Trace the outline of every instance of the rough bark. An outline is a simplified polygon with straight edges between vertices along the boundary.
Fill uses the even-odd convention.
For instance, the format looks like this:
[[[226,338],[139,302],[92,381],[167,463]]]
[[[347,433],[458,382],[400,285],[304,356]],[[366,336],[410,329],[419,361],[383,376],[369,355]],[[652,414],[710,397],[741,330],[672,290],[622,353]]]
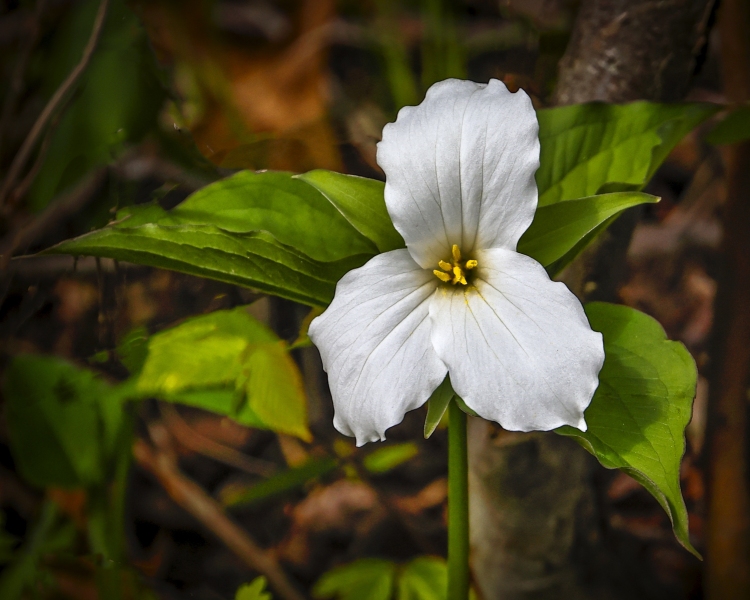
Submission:
[[[597,553],[598,527],[594,489],[590,478],[595,463],[580,447],[551,433],[519,438],[512,444],[500,443],[487,424],[473,424],[470,459],[473,572],[484,599],[525,600],[609,598],[639,597],[613,571],[609,583],[600,579],[595,583],[584,575],[586,561],[607,559]],[[582,0],[571,40],[560,66],[555,102],[561,104],[591,101],[624,102],[639,99],[669,101],[681,99],[687,91],[703,40],[713,0]],[[613,301],[624,270],[625,254],[638,213],[624,216],[566,272],[566,279],[579,296]]]
[[[710,600],[737,600],[750,598],[750,464],[747,391],[750,386],[750,271],[750,140],[726,149],[727,198],[725,207],[723,251],[724,267],[718,290],[715,308],[716,319],[714,332],[707,439],[708,487],[708,524],[705,547],[706,555],[705,583],[706,597]],[[750,4],[745,0],[723,0],[719,17],[724,85],[728,99],[737,103],[750,101]]]

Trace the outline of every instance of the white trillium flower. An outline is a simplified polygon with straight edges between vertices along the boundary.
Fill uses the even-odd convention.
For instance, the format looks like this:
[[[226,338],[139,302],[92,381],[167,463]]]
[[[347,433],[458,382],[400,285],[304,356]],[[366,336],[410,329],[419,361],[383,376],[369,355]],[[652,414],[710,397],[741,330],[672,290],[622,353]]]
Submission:
[[[340,279],[332,303],[311,325],[308,333],[320,352],[329,379],[335,410],[334,426],[343,434],[356,437],[357,445],[385,439],[385,430],[401,422],[406,412],[422,406],[449,373],[453,389],[476,414],[514,431],[549,430],[568,424],[585,431],[584,411],[593,397],[604,358],[602,334],[592,331],[579,301],[563,283],[551,281],[540,263],[516,252],[517,242],[534,218],[538,197],[534,175],[539,165],[538,123],[530,99],[523,91],[512,93],[497,79],[484,84],[448,79],[432,86],[419,106],[402,108],[395,123],[386,125],[376,156],[386,175],[385,200],[389,214],[408,248],[382,253]]]

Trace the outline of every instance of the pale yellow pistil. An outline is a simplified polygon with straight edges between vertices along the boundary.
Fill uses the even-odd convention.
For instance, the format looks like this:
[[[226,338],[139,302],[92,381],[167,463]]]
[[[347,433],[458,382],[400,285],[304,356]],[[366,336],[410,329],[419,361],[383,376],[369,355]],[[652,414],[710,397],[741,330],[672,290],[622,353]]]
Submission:
[[[446,283],[467,285],[466,272],[477,267],[478,263],[476,260],[469,260],[462,262],[461,252],[457,244],[452,245],[452,263],[440,259],[438,265],[441,270],[435,269],[433,272],[437,278]]]

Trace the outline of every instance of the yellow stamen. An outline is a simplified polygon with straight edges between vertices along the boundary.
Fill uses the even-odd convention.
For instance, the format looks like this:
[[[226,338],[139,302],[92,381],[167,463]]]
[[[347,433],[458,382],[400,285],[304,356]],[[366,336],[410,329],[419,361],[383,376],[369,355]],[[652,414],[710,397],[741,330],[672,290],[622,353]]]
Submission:
[[[462,257],[460,249],[457,244],[453,244],[451,249],[452,259],[452,263],[444,260],[439,260],[438,263],[440,270],[436,269],[433,272],[442,282],[456,284],[468,285],[466,274],[469,270],[476,268],[478,265],[478,261],[473,259],[462,262]]]

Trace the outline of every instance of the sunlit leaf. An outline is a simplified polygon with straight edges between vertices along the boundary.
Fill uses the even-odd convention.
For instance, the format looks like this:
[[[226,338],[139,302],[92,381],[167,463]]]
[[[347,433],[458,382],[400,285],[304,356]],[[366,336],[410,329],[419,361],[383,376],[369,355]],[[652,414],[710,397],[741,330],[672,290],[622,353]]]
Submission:
[[[435,557],[419,557],[406,564],[398,579],[396,600],[447,600],[447,589],[448,585],[447,566],[443,559]]]
[[[641,204],[658,202],[659,198],[639,192],[615,192],[590,197],[564,201],[539,208],[530,227],[523,235],[518,244],[518,251],[535,259],[545,266],[550,264],[564,256],[581,242],[596,233],[598,227],[627,208]]]
[[[574,438],[606,467],[621,469],[638,481],[655,497],[670,517],[676,537],[688,550],[697,555],[689,540],[688,516],[680,488],[680,462],[685,450],[684,430],[690,420],[697,375],[695,363],[683,344],[668,340],[661,326],[652,318],[629,307],[600,303],[586,304],[586,312],[593,329],[603,333],[606,359],[599,377],[600,383],[591,404],[584,414],[589,429],[585,432],[567,426],[560,428],[557,432]]]
[[[380,253],[405,247],[403,239],[396,230],[387,211],[384,196],[384,183],[380,181],[322,170],[317,170],[296,176],[319,190],[344,216],[360,232],[375,243]]]
[[[249,233],[257,231],[268,231],[282,244],[293,248],[315,260],[323,262],[335,261],[358,254],[376,254],[376,246],[357,230],[318,189],[293,177],[291,173],[242,171],[234,175],[209,185],[194,193],[178,206],[166,213],[167,224],[213,225],[230,233]],[[373,181],[359,178],[366,182]]]
[[[156,396],[170,401],[188,404],[228,416],[245,425],[269,429],[309,440],[311,436],[307,426],[307,405],[301,376],[284,343],[269,329],[249,315],[243,307],[192,318],[177,326],[152,336],[148,343],[148,354],[137,379],[137,390],[141,396]]]
[[[716,106],[705,104],[660,104],[645,102],[636,102],[623,105],[592,103],[541,110],[538,114],[540,128],[541,164],[535,176],[540,191],[539,206],[546,206],[560,201],[591,196],[604,191],[638,190],[647,183],[672,148],[691,130],[718,110]]]
[[[267,582],[265,577],[261,576],[255,579],[250,583],[242,585],[237,591],[235,596],[235,600],[272,600],[272,596],[266,589]]]
[[[371,255],[359,255],[333,262],[317,262],[288,246],[281,245],[272,235],[265,232],[247,233],[231,233],[213,226],[199,225],[164,225],[148,224],[127,228],[127,221],[120,225],[107,227],[64,242],[45,251],[45,253],[96,256],[173,270],[252,288],[312,306],[328,304],[333,297],[336,283],[346,272],[365,263]]]

